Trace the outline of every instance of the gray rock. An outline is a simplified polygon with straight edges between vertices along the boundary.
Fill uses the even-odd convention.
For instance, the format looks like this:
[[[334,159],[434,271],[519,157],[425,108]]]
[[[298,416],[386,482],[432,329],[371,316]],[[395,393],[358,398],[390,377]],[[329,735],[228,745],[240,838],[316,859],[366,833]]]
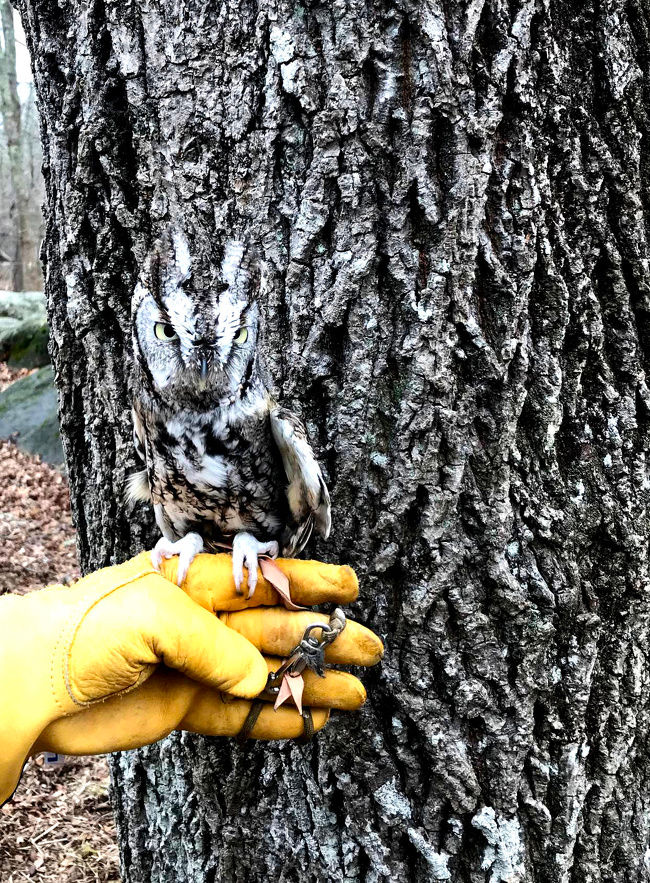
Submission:
[[[59,466],[63,464],[64,460],[59,431],[57,396],[54,384],[52,367],[46,366],[33,373],[14,382],[0,394],[0,439],[13,439],[21,449],[40,455],[43,460],[53,465]]]
[[[0,291],[0,317],[9,317],[20,320],[39,318],[46,323],[46,316],[45,297],[43,292],[31,291],[16,292],[8,291]]]
[[[15,367],[38,367],[48,364],[49,360],[47,345],[48,334],[44,295],[39,292],[0,292],[0,358]]]

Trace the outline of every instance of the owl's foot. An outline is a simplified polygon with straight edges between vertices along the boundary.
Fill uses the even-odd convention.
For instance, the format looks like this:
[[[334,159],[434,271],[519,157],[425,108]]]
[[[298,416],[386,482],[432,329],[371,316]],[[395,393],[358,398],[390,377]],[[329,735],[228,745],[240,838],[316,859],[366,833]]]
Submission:
[[[181,539],[175,542],[169,540],[163,537],[157,543],[151,553],[152,563],[155,569],[159,570],[163,560],[178,554],[179,558],[176,582],[179,587],[184,581],[190,566],[196,555],[203,551],[204,546],[202,538],[196,533],[188,533]]]
[[[235,535],[232,542],[233,573],[237,594],[243,594],[242,584],[243,580],[243,567],[246,566],[248,573],[248,589],[247,598],[250,599],[254,595],[258,577],[258,555],[265,554],[275,557],[279,554],[279,547],[277,541],[271,541],[264,543],[259,541],[251,534],[244,532]]]

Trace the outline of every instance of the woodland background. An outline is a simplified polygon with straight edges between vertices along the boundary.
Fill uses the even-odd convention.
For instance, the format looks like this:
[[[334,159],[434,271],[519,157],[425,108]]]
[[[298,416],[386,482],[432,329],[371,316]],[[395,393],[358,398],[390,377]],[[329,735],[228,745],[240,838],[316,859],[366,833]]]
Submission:
[[[16,291],[42,289],[42,278],[38,252],[43,233],[41,206],[44,196],[43,180],[41,174],[42,155],[37,114],[27,52],[19,19],[7,0],[0,0],[0,16],[2,25],[0,63],[0,288]]]
[[[39,295],[43,286],[39,252],[43,231],[41,207],[44,195],[41,171],[42,156],[29,60],[19,19],[7,0],[0,0],[0,297],[0,531],[5,560],[0,571],[0,592],[26,592],[52,582],[67,583],[78,575],[74,528],[71,523],[68,488],[58,441],[55,392],[43,342],[46,331],[44,306]],[[71,758],[52,763],[39,758],[29,764],[15,798],[0,811],[0,883],[17,883],[24,880],[116,883],[119,879],[115,827],[108,795],[108,769],[104,758]]]

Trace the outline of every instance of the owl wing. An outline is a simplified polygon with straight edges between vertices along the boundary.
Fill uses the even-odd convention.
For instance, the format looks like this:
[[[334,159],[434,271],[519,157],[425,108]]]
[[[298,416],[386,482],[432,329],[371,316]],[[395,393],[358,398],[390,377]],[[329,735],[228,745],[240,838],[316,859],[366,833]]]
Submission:
[[[294,523],[289,526],[288,534],[283,547],[283,553],[287,555],[298,554],[308,541],[314,526],[324,538],[328,537],[331,525],[330,497],[320,469],[306,435],[305,427],[297,417],[287,410],[279,407],[273,407],[270,411],[270,419],[273,438],[281,455],[288,483],[286,490],[288,504]]]
[[[145,447],[144,440],[144,429],[135,409],[132,411],[133,423],[133,438],[136,463],[139,468],[138,471],[128,476],[126,483],[126,498],[128,502],[132,502],[143,501],[147,502],[151,500],[151,493],[147,477]]]

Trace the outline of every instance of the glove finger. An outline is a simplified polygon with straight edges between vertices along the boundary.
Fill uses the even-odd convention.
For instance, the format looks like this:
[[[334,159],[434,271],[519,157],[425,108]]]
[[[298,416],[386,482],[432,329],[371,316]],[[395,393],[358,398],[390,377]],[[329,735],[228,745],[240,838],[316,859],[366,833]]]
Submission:
[[[193,560],[182,589],[200,606],[211,611],[234,611],[263,606],[274,606],[280,603],[279,595],[258,569],[258,580],[254,596],[250,600],[237,594],[234,581],[232,556],[225,554],[200,554]],[[350,567],[295,559],[276,559],[276,563],[289,579],[291,595],[296,603],[307,606],[330,602],[339,605],[347,605],[358,597],[358,581],[355,573]],[[172,582],[176,581],[178,558],[162,560],[160,573]]]
[[[267,668],[261,655],[245,637],[228,628],[215,616],[197,605],[181,590],[169,585],[166,590],[159,593],[154,616],[147,621],[147,628],[143,636],[158,659],[166,665],[179,671],[193,679],[241,697],[254,697],[263,689],[266,682]]]
[[[350,673],[336,670],[326,670],[324,678],[307,668],[303,673],[304,683],[304,691],[302,699],[305,706],[315,706],[348,711],[356,710],[363,705],[367,697],[366,691],[361,681]],[[269,656],[265,658],[269,672],[278,669],[282,662],[282,658]]]
[[[252,697],[258,694],[266,682],[267,670],[262,656],[247,639],[228,628],[216,617],[193,602],[182,589],[157,575],[150,574],[137,581],[130,592],[112,592],[110,608],[99,602],[87,612],[76,632],[69,654],[69,690],[79,702],[90,701],[136,687],[149,677],[157,664],[161,662],[199,681],[241,697]],[[114,635],[112,646],[104,649],[116,659],[115,665],[103,667],[109,670],[110,678],[106,678],[104,670],[88,662],[96,658],[97,646],[105,646],[107,633]],[[108,631],[107,617],[109,613],[115,623]]]
[[[93,755],[133,749],[156,742],[172,732],[188,711],[196,695],[207,689],[196,681],[169,669],[160,668],[141,686],[131,692],[118,695],[73,714],[56,720],[45,729],[37,741],[32,752],[49,751],[67,755]],[[214,697],[220,697],[222,693],[212,690]]]
[[[313,623],[327,623],[329,617],[313,612],[294,612],[278,607],[273,608],[220,613],[219,617],[222,622],[245,637],[264,654],[287,656],[294,649],[301,639],[307,626]],[[331,664],[372,666],[382,658],[384,650],[383,644],[377,635],[361,624],[348,620],[345,629],[325,651],[325,660]]]
[[[235,699],[217,705],[214,694],[208,696],[208,691],[203,691],[202,695],[194,702],[178,728],[199,734],[217,736],[236,736],[240,733],[248,715],[251,705],[250,701]],[[295,707],[281,706],[276,712],[270,703],[265,703],[251,732],[250,738],[262,740],[287,739],[300,738],[304,733],[304,721]],[[315,732],[323,728],[329,718],[330,712],[325,708],[310,708]]]
[[[296,603],[306,606],[312,606],[323,603],[331,603],[344,606],[356,600],[359,593],[359,586],[356,574],[352,568],[346,565],[338,565],[311,560],[289,559],[279,558],[274,561],[288,578],[292,597]]]
[[[221,692],[204,686],[174,671],[159,669],[148,681],[134,691],[117,696],[55,721],[46,728],[33,747],[32,752],[49,751],[69,755],[101,754],[137,748],[158,741],[176,728],[213,736],[235,736],[240,732],[251,705],[250,701],[225,697]],[[266,739],[294,738],[303,734],[303,722],[296,709],[282,707],[276,713],[270,704],[262,710],[253,733],[254,737]],[[326,708],[317,708],[313,710],[314,729],[322,729],[330,714]],[[337,687],[341,702],[345,701],[344,692]],[[269,660],[269,667],[277,667],[278,660]],[[353,690],[347,696],[352,700]]]

